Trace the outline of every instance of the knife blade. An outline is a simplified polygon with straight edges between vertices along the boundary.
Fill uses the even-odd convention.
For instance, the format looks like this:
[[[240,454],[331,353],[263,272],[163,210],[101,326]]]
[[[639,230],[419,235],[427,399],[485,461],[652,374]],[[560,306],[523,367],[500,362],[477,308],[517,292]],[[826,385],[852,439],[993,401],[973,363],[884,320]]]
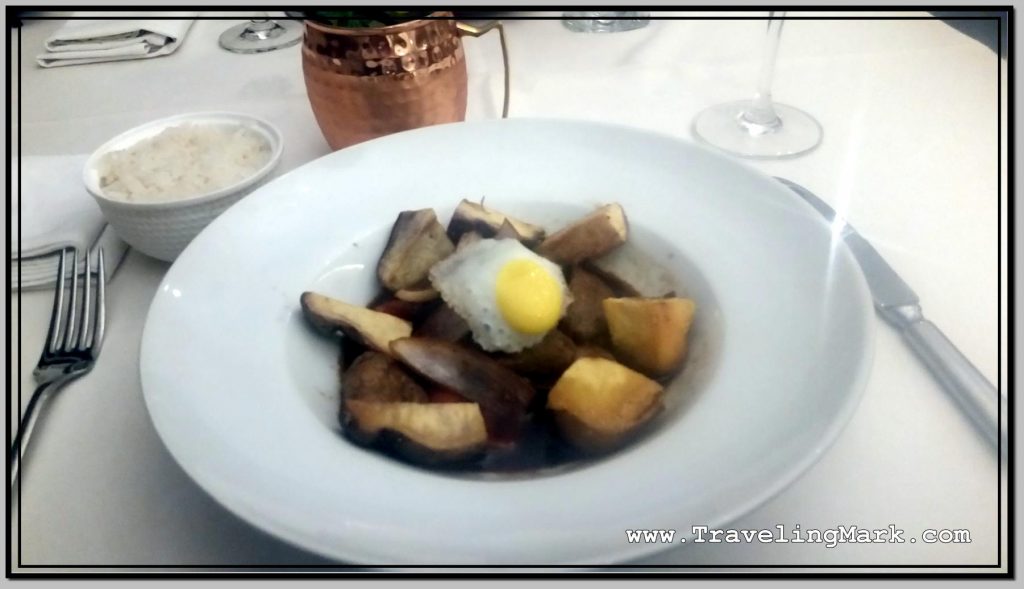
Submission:
[[[917,295],[874,248],[871,244],[825,202],[803,186],[784,178],[776,177],[778,181],[798,195],[826,219],[833,229],[833,234],[839,236],[849,248],[863,272],[877,310],[882,317],[899,331],[910,346],[943,387],[950,393],[984,436],[998,449],[1001,459],[1005,458],[1007,419],[1006,399],[931,321],[924,318]]]
[[[887,308],[918,304],[919,300],[916,294],[888,264],[867,240],[863,237],[825,202],[803,187],[783,178],[776,178],[795,192],[819,212],[833,226],[833,232],[841,236],[858,261],[864,274],[876,305],[882,308]]]

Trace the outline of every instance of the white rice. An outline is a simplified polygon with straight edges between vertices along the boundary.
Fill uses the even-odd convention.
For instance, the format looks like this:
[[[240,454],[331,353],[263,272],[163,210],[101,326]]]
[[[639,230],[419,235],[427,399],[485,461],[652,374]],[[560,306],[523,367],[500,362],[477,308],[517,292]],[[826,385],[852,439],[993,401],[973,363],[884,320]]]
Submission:
[[[239,182],[252,175],[270,160],[271,150],[266,139],[253,130],[236,126],[188,124],[170,128],[127,149],[107,153],[98,164],[101,172],[100,186],[107,197],[130,202],[157,202],[181,200],[206,194]]]

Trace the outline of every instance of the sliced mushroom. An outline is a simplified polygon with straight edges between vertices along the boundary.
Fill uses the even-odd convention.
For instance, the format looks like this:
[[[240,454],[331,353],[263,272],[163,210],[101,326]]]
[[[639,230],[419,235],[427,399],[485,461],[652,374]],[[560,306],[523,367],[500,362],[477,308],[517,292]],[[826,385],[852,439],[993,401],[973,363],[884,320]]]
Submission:
[[[451,389],[473,402],[479,403],[491,433],[498,438],[514,438],[518,432],[526,409],[534,395],[534,390],[528,381],[483,353],[450,342],[420,337],[411,337],[392,341],[391,348],[394,356],[420,375],[438,384]]]
[[[545,232],[543,228],[514,218],[497,211],[486,208],[482,205],[463,199],[455,210],[448,227],[448,235],[451,240],[457,242],[463,233],[474,230],[478,232],[484,237],[492,237],[498,232],[505,221],[509,222],[520,236],[522,241],[528,245],[535,245],[544,239]]]
[[[572,302],[567,309],[563,323],[565,328],[577,341],[586,342],[592,342],[607,338],[608,328],[602,303],[603,299],[615,297],[613,289],[599,277],[579,266],[574,268],[568,285],[573,298]]]
[[[550,331],[538,344],[514,354],[499,356],[496,361],[517,373],[531,375],[558,374],[565,370],[576,358],[576,348],[571,338],[558,329]]]
[[[351,337],[341,337],[340,344],[338,367],[341,375],[363,354],[368,351],[367,345]]]
[[[614,296],[621,297],[637,297],[642,296],[639,290],[613,270],[606,267],[601,264],[601,260],[593,260],[584,263],[581,267],[599,278],[613,290]]]
[[[439,385],[435,385],[427,391],[428,398],[428,402],[433,403],[466,403],[470,401],[461,395],[450,389]]]
[[[351,399],[345,401],[342,426],[347,436],[361,444],[378,446],[392,451],[410,461],[422,464],[440,464],[464,461],[480,455],[487,444],[488,434],[480,407],[477,403],[435,403],[377,402]]]
[[[471,330],[468,323],[446,303],[440,303],[414,330],[413,335],[417,337],[424,337],[453,342],[459,341],[469,334]]]
[[[360,400],[382,402],[428,402],[427,392],[407,373],[401,364],[384,354],[373,351],[366,351],[357,358],[342,376],[342,395],[345,400]]]
[[[301,295],[300,301],[305,316],[313,326],[324,332],[333,333],[339,330],[347,336],[356,339],[371,348],[390,355],[390,343],[394,340],[412,335],[412,323],[389,314],[353,305],[313,292],[306,292]]]
[[[457,243],[456,251],[460,251],[466,247],[485,238],[477,231],[473,230],[471,231],[467,231],[460,236]]]
[[[523,238],[507,218],[503,222],[494,236],[495,239],[512,239],[523,242]]]
[[[627,240],[628,228],[625,214],[620,204],[614,203],[600,208],[546,238],[537,249],[538,253],[562,265],[572,264],[600,256],[622,245]]]
[[[378,264],[378,277],[382,285],[393,291],[403,290],[423,282],[432,266],[452,253],[455,248],[432,209],[422,209],[415,211],[404,211],[400,213],[393,227],[383,254]]]
[[[417,302],[404,300],[399,298],[394,294],[384,291],[385,295],[379,297],[366,306],[370,309],[391,315],[410,322],[415,322],[420,313],[424,311],[425,304]]]
[[[399,290],[395,292],[395,297],[400,300],[407,302],[418,303],[430,302],[438,298],[439,294],[438,291],[428,284]]]

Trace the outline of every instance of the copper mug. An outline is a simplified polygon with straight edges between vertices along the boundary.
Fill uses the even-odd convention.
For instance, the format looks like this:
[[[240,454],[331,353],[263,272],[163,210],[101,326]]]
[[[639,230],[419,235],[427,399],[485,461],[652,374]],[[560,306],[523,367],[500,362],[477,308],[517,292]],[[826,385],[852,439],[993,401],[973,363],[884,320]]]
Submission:
[[[388,134],[429,125],[462,121],[465,117],[468,90],[465,58],[460,35],[479,36],[495,28],[499,32],[505,71],[505,89],[502,118],[508,117],[509,75],[506,43],[502,24],[496,20],[478,28],[456,21],[451,12],[434,12],[429,17],[395,25],[375,28],[341,28],[306,20],[302,51],[302,65],[307,92],[316,120],[330,147],[335,150]]]

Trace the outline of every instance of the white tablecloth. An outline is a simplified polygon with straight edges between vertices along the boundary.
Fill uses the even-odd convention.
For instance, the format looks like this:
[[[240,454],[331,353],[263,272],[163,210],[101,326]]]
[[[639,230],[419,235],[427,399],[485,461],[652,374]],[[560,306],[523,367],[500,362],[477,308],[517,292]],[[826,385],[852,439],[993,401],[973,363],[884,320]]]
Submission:
[[[926,312],[991,381],[1006,384],[1005,336],[999,373],[998,280],[1005,290],[1005,221],[999,218],[997,82],[1002,75],[1005,106],[1005,63],[984,46],[936,20],[857,20],[787,21],[784,30],[774,90],[776,99],[806,108],[823,124],[826,139],[814,153],[797,159],[753,164],[768,174],[784,176],[808,186],[846,215],[918,292]],[[54,403],[23,473],[19,559],[24,565],[211,565],[327,563],[322,559],[282,543],[232,516],[189,480],[163,447],[145,411],[138,374],[138,346],[149,301],[169,265],[132,252],[108,289],[108,335],[101,360],[90,375],[67,388]],[[1002,564],[1006,564],[1006,521],[997,504],[998,466],[993,453],[892,329],[879,323],[873,370],[861,406],[837,442],[806,475],[773,499],[733,524],[737,528],[834,528],[840,524],[882,529],[892,523],[914,536],[927,528],[970,529],[970,544],[851,544],[829,549],[817,544],[709,544],[672,549],[638,564],[691,565],[741,564],[984,565],[998,562],[997,531],[1002,520]],[[157,59],[41,70],[32,59],[61,21],[28,21],[14,36],[13,66],[21,76],[21,139],[23,154],[86,154],[106,139],[139,123],[180,112],[221,109],[248,112],[272,121],[284,132],[285,150],[279,174],[329,152],[307,103],[297,47],[260,55],[233,55],[217,47],[217,36],[234,21],[199,21],[177,53]],[[692,117],[706,106],[752,94],[766,24],[755,20],[656,21],[643,30],[615,35],[572,34],[555,21],[508,21],[512,73],[511,116],[569,117],[626,124],[689,138]],[[12,301],[12,382],[26,403],[51,304],[51,292],[25,293]],[[496,36],[465,40],[470,76],[469,120],[496,117],[501,105],[501,60]]]

